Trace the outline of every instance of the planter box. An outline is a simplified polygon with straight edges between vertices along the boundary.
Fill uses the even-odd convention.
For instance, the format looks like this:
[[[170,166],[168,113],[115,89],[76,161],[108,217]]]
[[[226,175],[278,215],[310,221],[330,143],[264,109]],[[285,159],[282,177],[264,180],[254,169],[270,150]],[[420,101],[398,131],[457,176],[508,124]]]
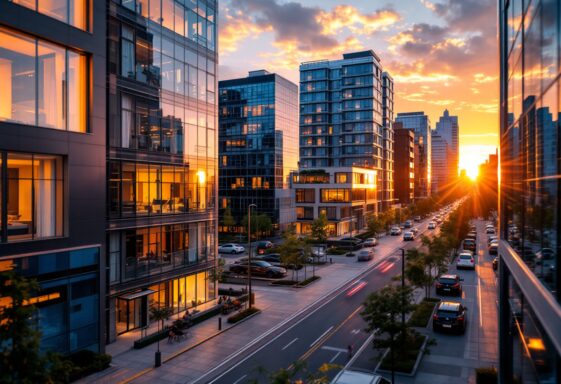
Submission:
[[[420,364],[422,358],[425,352],[426,345],[428,341],[428,337],[425,335],[420,335],[424,339],[418,351],[416,360],[411,372],[407,372],[395,371],[395,374],[405,376],[411,377],[415,376],[417,370]],[[388,347],[383,355],[374,372],[379,372],[384,373],[391,374],[391,370],[385,370],[380,368],[384,360],[390,351]],[[399,356],[395,358],[399,361]]]

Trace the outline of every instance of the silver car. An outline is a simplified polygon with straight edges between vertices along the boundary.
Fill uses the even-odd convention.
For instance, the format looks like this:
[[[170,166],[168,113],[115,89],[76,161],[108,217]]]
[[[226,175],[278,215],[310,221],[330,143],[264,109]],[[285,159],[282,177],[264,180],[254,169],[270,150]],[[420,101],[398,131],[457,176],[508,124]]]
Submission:
[[[369,247],[376,246],[378,243],[376,238],[368,238],[364,240],[363,245],[365,247]]]
[[[364,249],[357,252],[357,261],[368,261],[373,259],[374,253],[372,250],[366,249]]]

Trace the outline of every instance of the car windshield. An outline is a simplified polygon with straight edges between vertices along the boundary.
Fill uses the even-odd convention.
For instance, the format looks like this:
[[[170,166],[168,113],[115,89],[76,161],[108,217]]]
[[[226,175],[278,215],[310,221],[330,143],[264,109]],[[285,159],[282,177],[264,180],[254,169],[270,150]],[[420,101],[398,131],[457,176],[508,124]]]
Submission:
[[[255,265],[263,267],[268,267],[272,265],[265,261],[255,261],[253,262],[252,260],[252,264]]]
[[[464,255],[460,255],[460,259],[464,260],[468,260],[472,258],[471,255],[467,255],[468,254]]]
[[[441,283],[448,284],[452,284],[456,283],[456,280],[452,278],[440,278],[439,281]]]

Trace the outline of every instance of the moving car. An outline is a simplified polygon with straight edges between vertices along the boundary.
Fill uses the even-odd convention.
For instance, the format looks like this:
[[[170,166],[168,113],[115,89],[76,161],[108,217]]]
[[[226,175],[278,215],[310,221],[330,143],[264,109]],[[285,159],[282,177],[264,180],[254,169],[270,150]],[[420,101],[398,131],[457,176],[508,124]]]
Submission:
[[[415,228],[411,228],[410,231],[411,232],[416,236],[418,234],[419,230],[418,228],[414,227]]]
[[[474,253],[476,252],[476,242],[472,239],[468,239],[466,238],[463,242],[463,248],[464,250],[468,250]]]
[[[372,247],[377,245],[378,243],[376,238],[368,238],[364,240],[363,245],[365,247]]]
[[[244,247],[240,245],[232,243],[228,243],[226,244],[220,245],[218,248],[218,252],[221,253],[237,254],[242,253],[246,250],[245,249]]]
[[[404,222],[404,227],[407,228],[411,228],[413,226],[413,222],[410,220],[408,220]]]
[[[395,226],[390,229],[390,235],[393,236],[399,236],[402,232],[401,228]]]
[[[493,242],[489,245],[488,249],[489,255],[497,255],[498,253],[498,243]]]
[[[475,242],[477,238],[477,232],[475,231],[470,231],[466,236],[466,238],[471,239],[473,239]]]
[[[374,256],[374,252],[372,250],[368,249],[364,249],[362,250],[361,250],[356,253],[357,257],[357,261],[367,261],[372,260]]]
[[[469,252],[461,252],[458,256],[456,265],[457,269],[465,269],[463,268],[471,269],[475,269],[475,262],[473,254]]]
[[[435,332],[446,329],[455,330],[463,334],[465,332],[467,320],[466,319],[466,310],[468,309],[458,302],[443,301],[443,302],[438,303],[435,313],[433,316],[433,329]]]
[[[261,260],[251,260],[251,271],[252,275],[259,276],[263,276],[269,278],[280,278],[286,276],[287,272],[286,268],[280,267],[276,267],[265,261]],[[247,261],[242,263],[234,264],[230,265],[230,271],[237,274],[247,274],[250,267]]]
[[[435,229],[436,227],[436,223],[433,221],[432,221],[428,223],[428,229]]]
[[[496,271],[498,268],[498,257],[495,257],[492,262],[492,269]]]
[[[492,242],[498,242],[498,236],[494,235],[490,235],[487,241],[489,246]]]
[[[411,241],[415,240],[415,236],[412,232],[408,231],[403,233],[403,241]]]
[[[421,220],[421,216],[418,215],[414,217],[414,221],[416,222],[420,222]]]
[[[435,287],[437,294],[456,294],[460,297],[462,294],[462,287],[460,283],[462,280],[458,275],[454,274],[444,274],[439,277],[436,282]]]
[[[493,227],[490,227],[486,228],[486,234],[490,234],[494,235],[496,233],[494,228]]]

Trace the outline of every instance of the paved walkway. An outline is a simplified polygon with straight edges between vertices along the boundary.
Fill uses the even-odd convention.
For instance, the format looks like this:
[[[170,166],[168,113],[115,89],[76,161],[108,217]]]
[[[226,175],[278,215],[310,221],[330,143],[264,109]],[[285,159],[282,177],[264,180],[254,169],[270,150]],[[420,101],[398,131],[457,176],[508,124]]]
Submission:
[[[83,379],[81,383],[118,383],[144,373],[132,382],[139,383],[154,381],[161,383],[191,382],[199,377],[233,354],[266,333],[272,331],[275,325],[279,324],[294,316],[322,298],[330,292],[356,277],[374,263],[384,257],[398,244],[396,239],[387,237],[376,249],[376,258],[368,263],[357,263],[353,259],[334,256],[334,264],[320,269],[317,273],[322,279],[303,289],[266,286],[255,286],[256,306],[263,312],[249,320],[235,326],[236,331],[227,331],[233,326],[226,324],[227,316],[222,316],[223,332],[219,334],[217,316],[191,328],[191,335],[187,340],[171,344],[164,340],[159,343],[162,354],[163,368],[152,369],[157,345],[153,344],[142,349],[121,350],[113,357],[112,366],[106,370]],[[217,336],[201,344],[200,343],[213,335]],[[229,285],[220,285],[227,288]]]

